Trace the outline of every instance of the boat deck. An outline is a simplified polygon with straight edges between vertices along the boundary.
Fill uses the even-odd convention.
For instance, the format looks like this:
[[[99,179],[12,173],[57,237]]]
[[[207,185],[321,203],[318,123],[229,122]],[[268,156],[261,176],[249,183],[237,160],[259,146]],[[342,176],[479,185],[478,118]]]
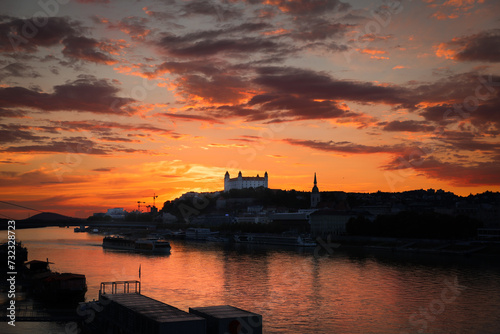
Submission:
[[[115,302],[138,314],[145,316],[150,319],[160,323],[168,322],[189,321],[197,321],[203,318],[188,313],[177,308],[141,294],[131,293],[124,293],[122,294],[106,294],[101,296],[101,297]]]

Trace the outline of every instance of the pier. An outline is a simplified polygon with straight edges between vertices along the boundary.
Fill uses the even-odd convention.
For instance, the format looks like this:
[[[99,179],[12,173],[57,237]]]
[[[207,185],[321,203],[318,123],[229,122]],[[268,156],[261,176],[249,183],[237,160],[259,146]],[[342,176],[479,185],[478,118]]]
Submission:
[[[16,307],[15,322],[67,322],[78,321],[82,318],[77,314],[76,310],[76,306],[70,309],[36,309],[31,306],[26,305]],[[10,318],[7,317],[7,312],[2,311],[1,316],[1,321],[4,322],[10,321]]]
[[[102,282],[97,307],[91,303],[81,305],[83,314],[85,308],[92,308],[97,311],[92,321],[85,321],[85,331],[91,333],[112,333],[135,334],[141,333],[154,334],[181,333],[200,334],[217,334],[221,333],[238,334],[249,333],[249,328],[251,333],[262,334],[262,316],[255,313],[250,312],[228,305],[190,308],[188,312],[141,294],[140,281],[128,281]]]

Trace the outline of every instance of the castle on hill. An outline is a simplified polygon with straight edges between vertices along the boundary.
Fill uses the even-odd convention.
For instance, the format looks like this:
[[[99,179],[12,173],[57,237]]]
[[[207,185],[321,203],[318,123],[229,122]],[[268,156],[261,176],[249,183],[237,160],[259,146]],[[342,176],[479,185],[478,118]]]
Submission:
[[[237,189],[256,188],[261,187],[268,188],[268,174],[266,171],[263,178],[258,175],[255,177],[243,177],[240,170],[238,174],[238,177],[234,178],[230,178],[230,174],[226,171],[224,179],[224,191],[228,191],[232,189]]]

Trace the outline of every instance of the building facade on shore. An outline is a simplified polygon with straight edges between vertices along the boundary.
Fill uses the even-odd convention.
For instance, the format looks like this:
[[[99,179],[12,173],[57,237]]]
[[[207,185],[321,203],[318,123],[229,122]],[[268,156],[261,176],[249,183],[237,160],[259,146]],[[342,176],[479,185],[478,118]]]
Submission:
[[[224,191],[228,191],[232,189],[239,189],[256,188],[261,187],[268,188],[268,174],[266,171],[263,178],[258,175],[255,177],[243,177],[241,171],[238,173],[238,177],[234,178],[230,178],[230,174],[226,171],[224,182]]]
[[[356,213],[351,211],[342,211],[330,209],[323,209],[315,212],[310,215],[310,220],[311,236],[315,238],[318,237],[326,237],[329,235],[334,235],[334,236],[346,234],[346,225],[350,218],[356,217]]]

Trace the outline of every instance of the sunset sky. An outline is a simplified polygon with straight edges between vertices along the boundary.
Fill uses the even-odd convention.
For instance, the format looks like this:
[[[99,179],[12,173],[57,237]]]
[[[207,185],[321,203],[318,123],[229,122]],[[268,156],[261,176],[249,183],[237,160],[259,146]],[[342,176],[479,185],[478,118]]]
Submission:
[[[463,195],[500,190],[500,1],[492,0],[339,1],[335,0],[140,0],[48,0],[34,1],[2,0],[0,19],[0,200],[82,218],[114,206],[134,210],[139,200],[151,205],[156,192],[158,206],[189,191],[222,191],[226,169],[234,178],[240,169],[245,177],[269,172],[269,188],[311,190],[315,171],[320,191],[372,192],[435,188]],[[35,213],[0,203],[0,215],[23,219]]]

